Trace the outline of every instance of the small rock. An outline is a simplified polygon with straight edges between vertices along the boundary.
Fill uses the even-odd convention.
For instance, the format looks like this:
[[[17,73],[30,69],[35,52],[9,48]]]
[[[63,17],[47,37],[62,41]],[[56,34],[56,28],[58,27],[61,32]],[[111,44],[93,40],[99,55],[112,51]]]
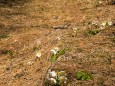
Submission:
[[[23,76],[24,76],[25,73],[24,72],[20,72],[14,75],[15,80],[16,79],[18,79]]]
[[[71,25],[69,24],[64,24],[66,25],[61,25],[51,27],[54,29],[66,29]]]

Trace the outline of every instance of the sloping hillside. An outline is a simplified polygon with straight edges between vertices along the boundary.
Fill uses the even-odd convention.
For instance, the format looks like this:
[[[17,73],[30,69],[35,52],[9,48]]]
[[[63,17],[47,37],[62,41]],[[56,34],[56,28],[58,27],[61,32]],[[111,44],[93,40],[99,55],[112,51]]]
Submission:
[[[67,82],[66,86],[115,86],[115,9],[115,1],[111,2],[107,2],[103,0],[102,1],[98,0],[41,0],[0,0],[0,86],[43,86],[49,69],[56,71],[65,71],[67,74]],[[86,71],[92,75],[93,79],[89,80],[77,80],[75,74],[75,73],[80,71]],[[64,54],[59,56],[54,62],[51,62],[51,57],[52,55],[51,50],[57,46],[60,50],[67,49],[67,50]],[[38,52],[41,53],[40,57],[36,56]]]

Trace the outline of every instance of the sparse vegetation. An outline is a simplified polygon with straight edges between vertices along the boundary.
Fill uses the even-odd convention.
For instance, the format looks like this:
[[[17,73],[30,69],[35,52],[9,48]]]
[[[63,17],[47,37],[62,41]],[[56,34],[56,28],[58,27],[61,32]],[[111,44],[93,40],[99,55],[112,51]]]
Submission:
[[[115,21],[114,13],[115,5],[115,0],[0,0],[0,86],[34,86],[78,86],[93,86],[91,85],[100,86],[110,86],[114,85],[115,55],[115,50],[114,52],[115,44]]]
[[[8,54],[11,56],[15,53],[11,50],[8,50],[7,53]]]
[[[33,47],[33,51],[36,51],[40,49],[37,47]]]
[[[53,51],[57,53],[53,54],[52,53],[51,60],[53,62],[55,62],[59,57],[60,56],[65,54],[67,50],[68,51],[69,50],[65,48],[65,49],[60,50],[56,52],[57,51]]]
[[[87,72],[81,71],[80,71],[76,73],[75,76],[78,80],[92,80],[93,79],[92,75]]]
[[[88,35],[89,36],[98,34],[100,31],[101,30],[95,29],[91,30],[90,29],[87,33],[86,31],[86,35]]]

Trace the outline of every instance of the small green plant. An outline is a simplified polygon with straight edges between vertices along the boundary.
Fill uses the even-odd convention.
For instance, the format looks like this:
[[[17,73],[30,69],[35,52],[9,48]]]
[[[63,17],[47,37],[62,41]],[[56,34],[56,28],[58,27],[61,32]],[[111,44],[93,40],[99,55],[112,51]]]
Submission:
[[[11,56],[15,55],[14,54],[14,51],[10,50],[8,50],[7,53],[8,54]]]
[[[54,62],[58,59],[58,56],[56,55],[52,55],[51,57],[51,61]]]
[[[81,71],[75,73],[75,78],[76,76],[77,80],[92,80],[93,79],[92,75],[87,72]]]
[[[1,34],[0,37],[0,39],[7,38],[10,36],[3,34]]]
[[[95,29],[93,30],[88,30],[90,31],[86,32],[86,36],[87,34],[89,36],[98,34],[100,31],[100,30]]]
[[[60,56],[65,54],[68,49],[65,48],[65,49],[57,51],[55,54],[52,54],[51,59],[52,62],[55,62],[58,58]]]

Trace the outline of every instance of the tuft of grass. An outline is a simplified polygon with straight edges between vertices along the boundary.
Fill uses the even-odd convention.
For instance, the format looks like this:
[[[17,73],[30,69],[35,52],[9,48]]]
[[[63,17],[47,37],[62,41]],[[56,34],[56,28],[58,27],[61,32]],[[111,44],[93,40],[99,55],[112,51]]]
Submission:
[[[8,50],[7,53],[8,54],[11,56],[15,55],[14,54],[14,51],[10,50]]]
[[[95,35],[99,33],[101,31],[97,29],[92,29],[94,30],[90,30],[87,32],[86,33],[87,36]]]
[[[53,54],[51,57],[51,61],[54,62],[60,57],[58,56],[64,55],[66,52],[67,51],[69,50],[65,48],[65,49],[58,51],[57,54]]]
[[[39,48],[37,47],[33,47],[33,51],[39,50]]]
[[[7,38],[10,36],[4,34],[0,34],[0,39]]]
[[[81,71],[77,72],[75,74],[76,79],[79,80],[92,80],[93,78],[91,74],[87,72]]]
[[[55,62],[58,58],[58,56],[56,55],[52,55],[51,58],[51,62]]]

